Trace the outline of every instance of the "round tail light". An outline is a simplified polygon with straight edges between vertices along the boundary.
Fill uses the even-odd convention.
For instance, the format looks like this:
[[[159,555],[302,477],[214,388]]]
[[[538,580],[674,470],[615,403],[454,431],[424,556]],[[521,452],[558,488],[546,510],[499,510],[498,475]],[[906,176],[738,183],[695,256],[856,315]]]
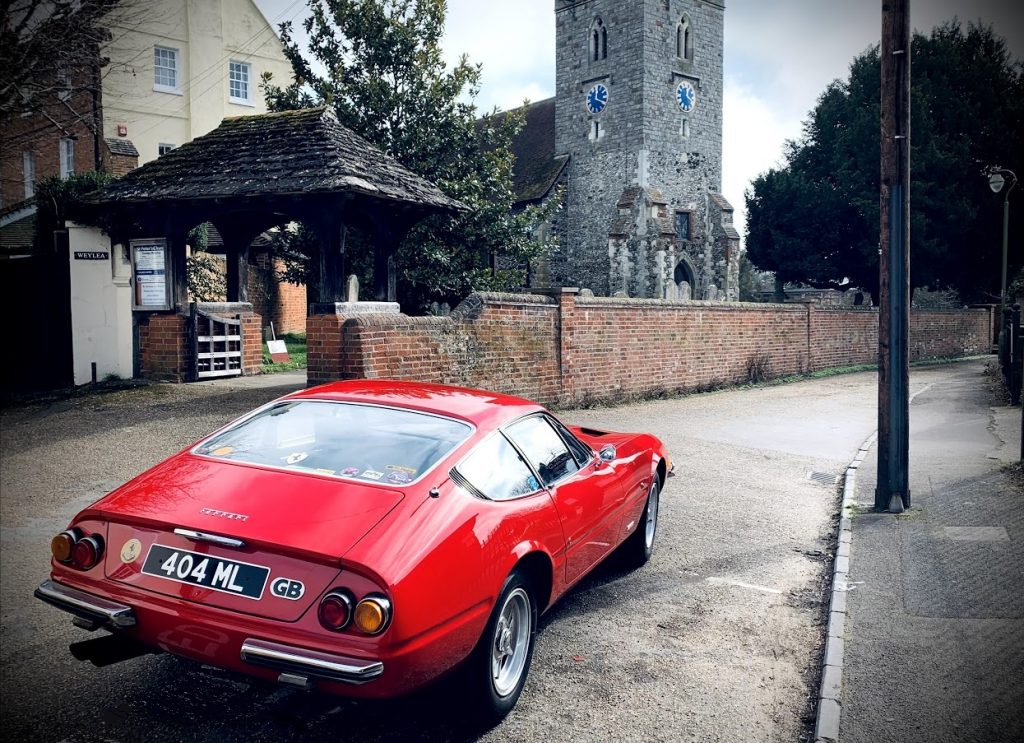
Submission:
[[[378,634],[386,628],[391,618],[391,602],[381,594],[371,594],[363,599],[357,604],[354,614],[354,623],[359,630],[367,634],[373,635]]]
[[[72,553],[72,561],[74,566],[81,570],[87,570],[95,566],[99,561],[103,551],[103,544],[102,539],[99,535],[95,534],[80,539],[74,546]]]
[[[318,617],[322,626],[329,630],[340,631],[348,625],[352,617],[353,609],[353,599],[347,591],[341,590],[332,590],[322,599],[318,608]]]
[[[66,563],[71,561],[75,545],[81,537],[81,533],[76,529],[72,528],[64,531],[54,537],[51,541],[51,552],[54,558],[59,562]]]

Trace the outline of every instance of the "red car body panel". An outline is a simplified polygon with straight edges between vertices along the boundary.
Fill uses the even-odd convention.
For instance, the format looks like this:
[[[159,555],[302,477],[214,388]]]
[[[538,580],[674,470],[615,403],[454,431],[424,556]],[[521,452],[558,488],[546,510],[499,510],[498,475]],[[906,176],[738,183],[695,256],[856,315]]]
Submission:
[[[546,594],[537,597],[544,610],[636,530],[653,477],[664,479],[670,466],[661,442],[649,435],[570,430],[595,453],[584,467],[554,485],[518,499],[496,502],[477,497],[451,480],[448,472],[482,440],[510,421],[545,411],[531,402],[503,395],[434,385],[362,380],[312,388],[284,398],[357,402],[422,411],[471,422],[474,432],[418,481],[406,486],[348,481],[312,473],[214,459],[184,450],[104,497],[77,516],[71,525],[102,536],[107,544],[102,562],[86,572],[53,560],[52,581],[132,607],[138,622],[121,631],[147,644],[207,663],[273,680],[279,671],[254,666],[240,658],[241,643],[252,638],[355,659],[383,661],[384,673],[364,685],[318,680],[320,687],[344,695],[384,697],[400,694],[426,683],[464,660],[479,640],[506,578],[525,557]],[[142,565],[153,544],[208,556],[269,568],[264,594],[256,599],[142,573]],[[374,592],[385,594],[393,605],[393,620],[381,634],[369,637],[352,628],[333,633],[320,625],[316,609],[326,591],[344,586],[358,598]],[[173,532],[176,527],[242,539],[242,548],[192,541]],[[278,579],[301,581],[305,590],[298,599],[273,594],[269,587]],[[596,454],[607,443],[617,447],[614,462],[603,462]]]

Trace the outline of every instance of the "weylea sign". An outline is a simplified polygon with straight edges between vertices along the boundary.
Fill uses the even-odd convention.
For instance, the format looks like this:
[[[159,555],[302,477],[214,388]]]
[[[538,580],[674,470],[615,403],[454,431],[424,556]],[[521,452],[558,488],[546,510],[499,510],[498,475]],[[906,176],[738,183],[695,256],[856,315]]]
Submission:
[[[102,261],[109,260],[109,252],[105,251],[74,251],[74,259],[79,260],[87,260]]]

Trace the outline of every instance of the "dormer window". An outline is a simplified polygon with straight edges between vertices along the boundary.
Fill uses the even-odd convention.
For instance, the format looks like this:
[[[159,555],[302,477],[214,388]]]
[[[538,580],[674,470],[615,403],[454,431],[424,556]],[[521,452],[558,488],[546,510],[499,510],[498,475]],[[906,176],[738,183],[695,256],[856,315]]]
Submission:
[[[677,26],[676,43],[676,55],[681,59],[688,62],[693,62],[693,30],[689,18],[684,15]]]
[[[591,61],[599,61],[607,58],[607,31],[601,19],[597,18],[592,25],[590,37],[590,55]]]

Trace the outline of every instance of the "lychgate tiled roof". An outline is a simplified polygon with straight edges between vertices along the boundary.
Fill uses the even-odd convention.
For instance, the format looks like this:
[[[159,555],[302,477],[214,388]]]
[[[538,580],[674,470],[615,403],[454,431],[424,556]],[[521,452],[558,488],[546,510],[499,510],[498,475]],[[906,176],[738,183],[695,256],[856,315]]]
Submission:
[[[446,210],[465,210],[466,206],[444,194],[437,186],[409,170],[365,140],[340,124],[331,107],[227,118],[217,128],[132,171],[100,192],[94,200],[105,203],[180,201],[264,195],[328,193],[356,193],[386,200]]]

